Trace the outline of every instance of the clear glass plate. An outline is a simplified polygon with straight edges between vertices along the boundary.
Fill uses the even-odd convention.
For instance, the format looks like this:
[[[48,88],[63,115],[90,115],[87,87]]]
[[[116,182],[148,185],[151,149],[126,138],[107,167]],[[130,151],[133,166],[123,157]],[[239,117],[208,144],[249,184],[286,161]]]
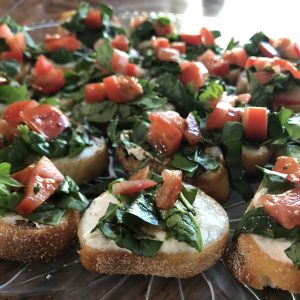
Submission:
[[[175,278],[167,279],[154,276],[101,275],[88,273],[80,264],[78,254],[78,245],[76,245],[62,257],[50,264],[23,264],[0,260],[0,299],[81,299],[86,298],[90,300],[97,299],[210,299],[226,300],[237,299],[245,300],[256,299],[270,299],[274,300],[291,299],[300,299],[299,295],[294,295],[270,288],[259,291],[252,289],[237,282],[233,276],[227,271],[221,260],[214,266],[201,274],[189,279],[179,279]],[[224,41],[233,36],[240,40],[244,40],[257,31],[266,29],[266,33],[287,36],[292,36],[296,32],[290,32],[288,20],[278,29],[276,25],[277,15],[281,15],[287,9],[292,15],[295,10],[296,1],[284,1],[287,5],[280,10],[272,1],[264,1],[264,7],[273,4],[268,9],[269,17],[268,22],[262,23],[259,17],[250,23],[251,16],[259,2],[255,0],[250,2],[233,0],[227,2],[223,0],[197,1],[177,0],[173,1],[153,0],[144,2],[131,0],[121,1],[115,0],[105,2],[113,5],[117,16],[121,19],[125,26],[129,24],[130,16],[136,12],[156,12],[171,13],[175,15],[181,27],[190,31],[197,30],[204,25],[212,29],[218,29],[222,31]],[[45,1],[31,0],[0,0],[0,14],[10,14],[18,23],[32,27],[31,33],[35,39],[42,39],[46,31],[55,31],[57,26],[56,22],[63,11],[78,7],[78,1],[50,0]],[[232,234],[247,205],[238,195],[232,193],[230,199],[225,203],[224,207],[229,215]],[[122,172],[111,156],[110,175],[116,174],[122,176]],[[96,6],[99,1],[89,1]],[[241,25],[237,31],[237,23]],[[264,9],[258,14],[263,15]]]

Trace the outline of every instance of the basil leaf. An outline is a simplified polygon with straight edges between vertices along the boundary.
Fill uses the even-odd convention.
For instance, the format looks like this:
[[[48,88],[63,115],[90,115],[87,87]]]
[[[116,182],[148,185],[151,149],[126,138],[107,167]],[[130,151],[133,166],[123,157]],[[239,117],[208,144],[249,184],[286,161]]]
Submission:
[[[183,182],[182,189],[182,193],[187,200],[188,200],[190,204],[193,204],[196,198],[198,192],[198,188],[197,188],[194,186],[184,183]]]
[[[269,40],[269,38],[261,31],[256,33],[250,38],[249,42],[244,45],[244,47],[248,55],[256,56],[260,56],[260,51],[258,46],[260,42],[264,41],[268,42]]]
[[[30,99],[26,85],[20,86],[2,85],[4,86],[0,86],[0,101],[7,103],[5,104],[10,104],[14,102],[26,99]]]
[[[32,213],[27,217],[28,220],[36,222],[42,224],[54,226],[58,225],[61,221],[65,213],[65,211],[66,210],[57,208],[58,209],[53,209],[45,211],[43,209],[41,205],[39,208]]]
[[[181,154],[181,153],[178,152],[173,155],[169,164],[173,167],[177,169],[179,169],[185,171],[187,176],[189,177],[193,177],[197,171],[199,166],[198,167],[198,163],[188,160],[186,157]]]
[[[0,24],[4,24],[8,25],[8,26],[12,32],[13,33],[15,34],[16,33],[23,31],[23,26],[18,25],[12,18],[13,17],[7,16],[3,16],[5,17],[0,17]]]
[[[18,205],[22,198],[22,195],[16,192],[11,193],[8,189],[4,192],[2,186],[0,189],[0,209],[3,209],[10,212],[14,211],[17,205]]]
[[[64,48],[60,48],[54,52],[50,53],[50,59],[54,61],[55,63],[60,64],[64,64],[72,62],[74,62],[75,58],[74,53],[73,53],[69,51]]]
[[[171,209],[167,210],[160,210],[161,217],[165,222],[166,226],[166,230],[169,237],[173,237],[177,240],[181,242],[185,242],[192,247],[199,251],[201,251],[203,247],[202,240],[201,232],[197,221],[191,213],[187,211],[181,202],[177,201]]]
[[[290,156],[297,159],[299,164],[300,162],[300,146],[298,145],[288,144],[287,146],[286,144],[285,150],[285,152],[284,150],[286,156]]]
[[[132,32],[131,36],[131,40],[134,47],[138,46],[138,44],[145,40],[151,39],[151,37],[155,35],[155,32],[152,23],[152,21],[148,19],[144,22],[136,27],[134,31]]]
[[[113,11],[111,7],[102,3],[100,4],[100,8],[101,16],[103,21],[102,21],[103,23],[108,22],[111,20],[113,15]]]
[[[17,61],[13,60],[7,60],[3,61],[0,61],[0,74],[5,77],[12,78],[16,76],[20,71],[20,65]]]
[[[156,21],[161,25],[163,26],[171,24],[171,22],[170,18],[169,18],[165,16],[160,16],[154,20]]]
[[[300,114],[298,113],[296,114],[295,114],[289,118],[288,119],[285,125],[285,127],[288,133],[291,138],[300,140]]]
[[[296,267],[296,268],[300,269],[300,240],[296,241],[290,246],[290,247],[285,250],[286,255],[291,259],[293,263]]]
[[[251,199],[254,194],[252,189],[250,185],[246,182],[245,177],[245,171],[244,171],[241,159],[242,147],[241,143],[243,134],[243,128],[240,123],[232,122],[227,122],[224,127],[222,133],[222,142],[226,149],[225,158],[226,163],[230,178],[231,184],[236,191],[241,194],[243,198],[247,201]]]
[[[223,86],[218,83],[214,80],[213,80],[209,82],[209,84],[205,90],[199,94],[199,100],[202,102],[206,103],[212,100],[214,100],[218,99],[222,96],[224,91]]]
[[[234,40],[234,38],[232,37],[229,42],[226,48],[226,50],[231,50],[239,45],[239,42]]]
[[[112,68],[111,66],[113,53],[113,49],[109,41],[105,39],[104,39],[99,47],[96,48],[96,59],[100,66],[106,70],[110,72],[112,72]]]
[[[132,132],[132,139],[135,144],[140,145],[144,144],[146,142],[146,138],[148,130],[150,126],[149,122],[148,122],[141,120],[136,122],[135,121]]]
[[[85,28],[83,21],[86,17],[89,11],[89,4],[84,2],[80,2],[79,7],[76,13],[72,16],[71,20],[68,21],[62,24],[62,28],[63,27],[68,30],[68,31],[73,32],[83,31]]]

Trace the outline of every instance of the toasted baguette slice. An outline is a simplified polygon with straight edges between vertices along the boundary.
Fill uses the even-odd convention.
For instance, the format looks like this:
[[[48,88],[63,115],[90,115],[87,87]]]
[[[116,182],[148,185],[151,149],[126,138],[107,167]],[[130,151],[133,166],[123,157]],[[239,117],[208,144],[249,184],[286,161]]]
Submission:
[[[74,181],[78,184],[92,179],[103,174],[107,167],[108,163],[108,151],[107,146],[104,139],[94,138],[92,146],[88,147],[81,152],[78,156],[70,158],[69,157],[52,160],[56,167],[64,174],[66,174],[73,178]]]
[[[258,149],[246,146],[242,146],[242,153],[241,160],[242,158],[242,163],[247,174],[254,174],[258,172],[260,170],[255,166],[259,166],[264,167],[270,160],[272,156],[272,150],[268,147],[264,145],[263,145],[258,148]]]
[[[41,225],[27,220],[16,214],[12,213],[0,218],[0,258],[5,259],[22,262],[48,262],[53,260],[58,256],[62,254],[62,252],[76,241],[76,233],[80,217],[79,213],[75,211],[68,211],[63,218],[60,224],[56,226]]]
[[[216,200],[220,203],[224,202],[228,197],[230,192],[230,188],[228,174],[223,164],[224,160],[222,154],[222,153],[218,147],[209,147],[207,151],[209,151],[211,155],[217,158],[221,162],[219,169],[216,171],[207,171],[202,173],[198,173],[192,178],[184,176],[184,181],[195,186],[199,188]],[[141,162],[133,155],[128,155],[126,149],[122,147],[118,147],[116,150],[116,155],[122,166],[127,172],[131,173],[138,168]],[[169,161],[167,159],[162,163],[153,159],[151,159],[149,163],[150,169],[154,172],[160,174],[167,166]]]
[[[273,239],[251,234],[241,234],[234,242],[232,247],[226,251],[224,261],[234,275],[239,281],[257,289],[262,289],[267,286],[287,290],[293,293],[300,293],[300,270],[295,267],[290,259],[285,255],[284,250],[292,244],[285,239]],[[258,190],[248,208],[247,211],[255,207],[259,206],[259,198],[268,191],[261,184]]]
[[[137,255],[126,249],[118,247],[114,241],[106,239],[99,230],[90,233],[97,223],[100,217],[104,215],[107,209],[109,202],[115,202],[116,198],[111,194],[107,192],[101,195],[93,201],[80,222],[78,232],[81,247],[80,254],[81,261],[85,268],[91,272],[104,273],[155,275],[165,277],[177,277],[184,278],[193,276],[215,264],[222,254],[227,244],[229,236],[229,227],[227,214],[219,204],[200,190],[194,204],[197,214],[197,218],[201,230],[204,248],[202,252],[199,252],[185,243],[179,242],[172,238],[165,240],[157,254],[152,257],[145,257]],[[165,238],[165,232],[159,231],[154,234],[162,240]]]

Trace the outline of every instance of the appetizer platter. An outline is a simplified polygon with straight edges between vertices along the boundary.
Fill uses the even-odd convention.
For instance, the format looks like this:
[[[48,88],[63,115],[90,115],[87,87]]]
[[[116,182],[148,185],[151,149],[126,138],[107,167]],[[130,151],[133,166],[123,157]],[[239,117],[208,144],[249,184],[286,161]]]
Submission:
[[[81,2],[70,10],[63,10],[52,19],[33,26],[15,21],[12,14],[0,18],[0,298],[20,296],[57,299],[113,299],[134,297],[150,299],[173,298],[233,299],[237,294],[242,299],[299,299],[300,288],[300,45],[291,38],[270,36],[260,30],[241,42],[233,38],[220,43],[222,32],[203,24],[194,32],[185,31],[176,15],[159,12],[116,13],[109,4]]]

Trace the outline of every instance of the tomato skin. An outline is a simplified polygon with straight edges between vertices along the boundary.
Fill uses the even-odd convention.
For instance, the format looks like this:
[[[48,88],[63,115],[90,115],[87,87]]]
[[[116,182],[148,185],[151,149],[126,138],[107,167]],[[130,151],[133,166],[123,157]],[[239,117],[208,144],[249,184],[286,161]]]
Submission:
[[[47,34],[45,38],[44,46],[47,51],[50,52],[54,52],[60,49],[65,49],[69,51],[70,52],[74,52],[79,49],[81,48],[80,42],[78,41],[74,35],[70,35],[60,36],[59,34],[51,35]]]
[[[0,54],[0,59],[3,60],[15,60],[19,63],[22,64],[23,62],[23,52],[17,51],[5,51]]]
[[[158,48],[157,52],[157,56],[158,60],[170,62],[176,62],[178,63],[180,58],[180,54],[179,54],[178,50],[170,48]]]
[[[192,84],[194,91],[197,91],[203,84],[205,80],[205,79],[201,71],[201,70],[197,64],[198,63],[190,63],[189,65],[183,68],[179,77],[179,80],[186,86],[190,84]]]
[[[180,40],[186,43],[187,44],[197,46],[201,46],[202,44],[202,38],[201,34],[195,34],[197,35],[189,34],[180,34]]]
[[[41,104],[30,109],[26,109],[20,113],[20,115],[24,122],[30,129],[39,133],[46,137],[49,141],[62,133],[64,129],[70,126],[70,122],[68,117],[55,107],[48,104]]]
[[[0,133],[6,140],[10,142],[13,141],[14,137],[18,135],[18,133],[19,133],[16,125],[11,124],[6,121],[2,119],[0,119]]]
[[[123,73],[124,69],[125,69],[129,62],[129,58],[127,53],[123,51],[117,49],[113,49],[113,54],[112,58],[111,67],[114,73]]]
[[[136,193],[141,191],[152,187],[158,184],[154,181],[149,179],[143,179],[141,180],[132,180],[121,182],[114,183],[112,186],[112,192],[114,195],[118,195],[122,194],[124,195]]]
[[[111,42],[112,47],[113,47],[122,51],[123,51],[127,52],[129,47],[129,42],[127,37],[125,36],[127,35],[116,35],[112,41]]]
[[[237,110],[232,107],[229,103],[224,101],[220,101],[209,116],[207,120],[207,128],[208,130],[217,129],[222,129],[227,122],[231,121],[235,122],[239,122],[241,119],[240,115]]]
[[[8,25],[4,23],[0,25],[0,38],[6,39],[8,37],[12,36],[13,34]]]
[[[151,46],[156,50],[160,48],[168,48],[170,47],[170,43],[168,39],[164,37],[152,37],[151,42]]]
[[[84,19],[84,23],[87,28],[92,29],[96,29],[101,27],[102,23],[102,18],[101,14],[99,10],[91,10],[88,14],[86,18]]]
[[[42,204],[56,191],[60,184],[64,179],[64,177],[49,159],[43,156],[37,164],[36,164],[26,185],[23,198],[16,208],[16,212],[25,217],[31,213],[38,207]],[[39,190],[36,193],[35,188],[39,186]]]
[[[189,114],[186,119],[186,127],[183,132],[183,137],[188,141],[189,145],[194,146],[200,141],[202,136],[201,135],[200,129],[194,116],[192,113],[189,113]]]
[[[298,160],[292,157],[280,156],[279,158],[278,156],[275,164],[272,169],[274,171],[285,174],[291,174],[296,173],[299,168]]]
[[[211,32],[206,28],[204,26],[200,31],[202,43],[206,46],[210,46],[214,45],[215,41],[215,39]]]
[[[35,164],[31,164],[33,165],[30,165],[24,169],[11,175],[12,178],[16,180],[23,185],[26,185],[28,183],[29,179],[32,175],[35,167]]]
[[[6,42],[9,47],[9,48],[11,51],[22,52],[26,49],[26,44],[25,37],[23,32],[20,32],[13,35],[9,36],[6,38]]]
[[[175,49],[181,54],[185,54],[186,52],[186,44],[183,42],[172,42],[170,45],[171,48]]]
[[[167,36],[171,34],[172,34],[174,29],[172,24],[166,24],[164,25],[160,23],[161,22],[155,20],[152,24],[155,32],[157,36]]]
[[[180,130],[170,121],[168,119],[161,116],[160,113],[151,113],[150,118],[151,123],[146,138],[148,143],[158,152],[162,154],[167,157],[171,155],[176,152],[179,148],[182,138],[182,134]]]
[[[254,73],[254,76],[259,83],[263,85],[266,85],[267,84],[273,79],[274,75],[273,73],[264,71],[259,71]]]
[[[125,74],[123,75],[131,76],[139,78],[144,72],[143,69],[142,69],[137,65],[133,63],[128,63],[125,68],[124,72]]]
[[[261,41],[260,43],[259,41],[258,47],[260,51],[263,55],[264,56],[272,58],[278,56],[279,56],[279,54],[275,48],[269,43],[265,41]]]
[[[132,174],[129,179],[130,180],[143,180],[148,178],[150,169],[149,166],[145,166],[145,167]]]
[[[247,55],[245,49],[241,47],[236,47],[238,48],[234,48],[231,50],[227,50],[223,55],[223,59],[231,65],[236,65],[240,67],[244,68],[247,60]]]
[[[124,103],[129,102],[135,100],[138,96],[142,94],[143,92],[142,86],[140,85],[135,77],[133,77],[121,75],[115,76],[117,75],[113,75],[103,79],[104,86],[109,100],[115,103]]]
[[[22,123],[23,120],[21,116],[20,117],[20,113],[27,109],[30,109],[35,107],[39,105],[38,104],[36,101],[32,100],[26,100],[22,101],[18,101],[11,104],[6,107],[3,114],[3,119],[9,123],[12,124],[17,125],[21,123]]]
[[[57,92],[64,86],[65,82],[64,73],[62,69],[56,68],[46,59],[44,55],[40,55],[37,60],[32,76],[32,87],[37,91],[42,94],[53,94]]]
[[[107,97],[106,91],[105,88],[104,83],[89,83],[91,84],[86,84],[85,89],[85,102],[92,104],[94,103],[101,102]]]
[[[160,209],[166,210],[172,208],[177,200],[181,192],[182,188],[182,172],[178,170],[168,170],[166,169],[162,171],[163,183],[161,187],[159,187],[156,193],[155,198],[156,206]]]
[[[291,229],[295,227],[300,225],[300,188],[295,188],[293,189],[281,194],[272,194],[274,195],[267,194],[261,197],[260,201],[261,200],[263,204],[264,209],[268,215],[269,215],[278,222],[284,227],[288,229]]]

